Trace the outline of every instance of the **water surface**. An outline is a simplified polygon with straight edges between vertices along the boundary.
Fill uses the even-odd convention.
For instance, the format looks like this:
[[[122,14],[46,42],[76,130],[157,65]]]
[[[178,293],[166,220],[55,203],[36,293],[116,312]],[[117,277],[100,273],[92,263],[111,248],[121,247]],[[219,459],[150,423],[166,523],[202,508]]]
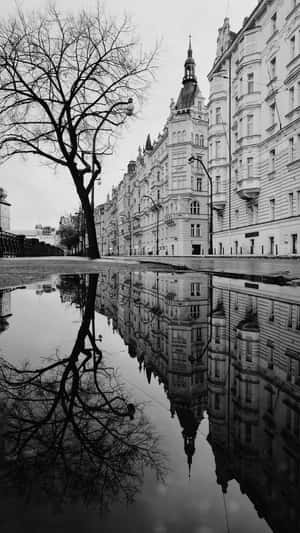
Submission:
[[[194,273],[120,272],[109,270],[98,275],[63,276],[22,289],[0,291],[0,346],[1,450],[0,484],[1,527],[4,532],[79,531],[178,533],[268,532],[299,531],[300,397],[300,297],[298,288],[257,284]]]

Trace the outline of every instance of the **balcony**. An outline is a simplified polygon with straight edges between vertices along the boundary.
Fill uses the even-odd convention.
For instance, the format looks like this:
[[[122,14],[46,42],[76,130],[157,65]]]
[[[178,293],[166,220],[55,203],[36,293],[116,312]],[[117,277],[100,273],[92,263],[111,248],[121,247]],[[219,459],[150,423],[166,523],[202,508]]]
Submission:
[[[260,182],[259,178],[253,177],[250,177],[239,180],[237,183],[237,192],[241,199],[250,200],[256,199],[260,192]]]
[[[165,218],[165,224],[166,224],[170,226],[176,225],[176,223],[174,219],[173,215],[167,215]]]
[[[216,211],[221,211],[225,208],[226,200],[225,192],[217,192],[213,194],[213,209],[218,210]]]

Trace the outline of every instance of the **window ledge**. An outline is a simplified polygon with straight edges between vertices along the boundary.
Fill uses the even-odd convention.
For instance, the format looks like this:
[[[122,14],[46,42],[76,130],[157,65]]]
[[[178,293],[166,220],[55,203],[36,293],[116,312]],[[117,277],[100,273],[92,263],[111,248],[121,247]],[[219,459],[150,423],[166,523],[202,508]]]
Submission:
[[[276,77],[275,75],[273,78],[269,80],[269,82],[265,85],[268,87],[273,85],[278,79],[277,75]]]
[[[294,159],[287,164],[287,166],[289,169],[292,168],[297,165],[300,165],[300,156],[298,156],[298,157]]]
[[[299,7],[300,5],[300,3],[295,6],[293,8],[288,14],[286,17],[286,20],[289,20],[295,13]]]
[[[300,111],[300,105],[299,105],[295,107],[289,111],[285,114],[285,118],[290,118],[294,115],[293,114]]]
[[[271,36],[267,39],[266,44],[268,44],[272,41],[275,36],[279,34],[279,30],[277,29],[270,35]]]
[[[277,126],[277,122],[276,122],[267,128],[266,129],[267,132],[273,132],[271,131],[275,130],[276,126]]]
[[[300,59],[300,53],[296,54],[286,65],[286,68],[289,68]]]

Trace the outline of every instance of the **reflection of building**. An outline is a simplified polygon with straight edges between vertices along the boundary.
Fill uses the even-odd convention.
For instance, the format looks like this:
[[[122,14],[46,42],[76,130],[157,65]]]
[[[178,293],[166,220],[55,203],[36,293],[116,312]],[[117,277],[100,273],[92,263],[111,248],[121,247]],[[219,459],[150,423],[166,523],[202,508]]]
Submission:
[[[9,326],[9,324],[7,320],[11,315],[11,290],[7,289],[2,289],[4,290],[0,290],[0,333],[1,333],[6,330]]]
[[[182,428],[182,433],[187,460],[190,468],[195,448],[195,437],[207,403],[206,388],[207,351],[208,333],[207,329],[208,299],[207,276],[198,276],[195,282],[195,274],[143,273],[112,273],[100,272],[99,289],[96,302],[96,309],[107,316],[114,329],[118,330],[126,343],[131,357],[136,357],[141,369],[145,371],[149,384],[153,376],[162,383],[170,402],[171,416],[177,415]]]
[[[294,288],[285,288],[283,299],[281,287],[262,285],[241,280],[230,280],[214,276],[212,296],[208,284],[209,278],[204,275],[159,273],[130,273],[102,272],[100,276],[96,306],[98,311],[106,315],[111,326],[120,333],[127,345],[130,356],[136,358],[148,381],[155,378],[163,385],[170,402],[171,416],[177,415],[181,428],[189,467],[194,454],[197,429],[206,408],[209,415],[209,441],[215,456],[217,481],[225,493],[229,482],[234,478],[254,504],[259,515],[267,521],[275,532],[298,531],[300,516],[298,501],[300,478],[300,303]]]
[[[300,190],[299,184],[300,138],[299,91],[300,77],[300,58],[299,27],[300,3],[295,0],[276,1],[272,0],[259,0],[252,13],[244,19],[243,26],[237,34],[230,31],[229,18],[225,18],[223,26],[219,29],[216,58],[208,76],[210,83],[209,116],[209,164],[214,186],[213,204],[215,209],[214,232],[214,250],[216,254],[235,255],[247,254],[262,255],[272,255],[299,254]]]
[[[104,233],[103,246],[104,254],[125,255],[155,255],[158,251],[160,255],[200,255],[207,253],[208,243],[207,217],[208,213],[208,184],[199,162],[193,166],[188,165],[188,159],[192,154],[207,161],[207,135],[208,117],[204,99],[198,86],[195,70],[195,65],[190,42],[184,66],[184,75],[180,92],[176,104],[172,99],[167,121],[156,141],[152,143],[148,134],[144,149],[139,148],[137,159],[129,162],[127,170],[117,188],[113,188],[111,196],[104,205],[104,213],[102,228],[97,234]],[[98,246],[102,249],[102,242],[98,235]]]
[[[208,359],[208,387],[210,432],[209,439],[215,455],[217,479],[225,492],[229,481],[235,478],[254,504],[259,515],[265,518],[275,532],[298,531],[300,520],[299,498],[300,476],[300,304],[292,288],[285,290],[286,298],[281,297],[281,288],[277,288],[278,295],[264,293],[258,284],[238,281],[232,284],[232,289],[228,290],[228,282],[215,277],[212,322],[212,339]]]

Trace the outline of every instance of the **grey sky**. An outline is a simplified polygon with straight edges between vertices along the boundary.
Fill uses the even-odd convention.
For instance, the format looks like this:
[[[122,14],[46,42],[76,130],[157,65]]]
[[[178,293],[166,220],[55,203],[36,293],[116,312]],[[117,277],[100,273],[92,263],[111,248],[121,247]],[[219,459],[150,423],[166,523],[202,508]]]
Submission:
[[[151,48],[157,40],[163,39],[156,80],[149,92],[141,114],[137,120],[131,120],[117,146],[114,155],[104,161],[101,186],[96,188],[96,203],[104,202],[107,194],[121,179],[128,161],[136,158],[138,145],[143,145],[148,131],[154,140],[162,128],[168,115],[170,98],[176,99],[181,86],[183,67],[188,44],[188,35],[192,34],[192,45],[199,85],[204,96],[208,97],[208,85],[206,77],[212,65],[215,56],[217,32],[227,14],[230,18],[232,31],[239,31],[244,17],[248,16],[257,3],[257,0],[115,0],[110,0],[105,3],[110,14],[121,15],[126,11],[132,16],[138,32],[146,48]],[[54,174],[52,170],[42,165],[39,159],[23,161],[16,159],[0,167],[0,185],[8,191],[8,199],[12,204],[12,229],[32,229],[36,223],[56,226],[61,215],[77,209],[79,203],[70,178],[67,173]],[[56,2],[58,8],[76,10],[83,6],[91,6],[95,3],[90,0],[60,0]],[[41,0],[23,0],[20,4],[25,9],[45,5]],[[3,2],[0,15],[5,16],[14,9],[13,3]]]

